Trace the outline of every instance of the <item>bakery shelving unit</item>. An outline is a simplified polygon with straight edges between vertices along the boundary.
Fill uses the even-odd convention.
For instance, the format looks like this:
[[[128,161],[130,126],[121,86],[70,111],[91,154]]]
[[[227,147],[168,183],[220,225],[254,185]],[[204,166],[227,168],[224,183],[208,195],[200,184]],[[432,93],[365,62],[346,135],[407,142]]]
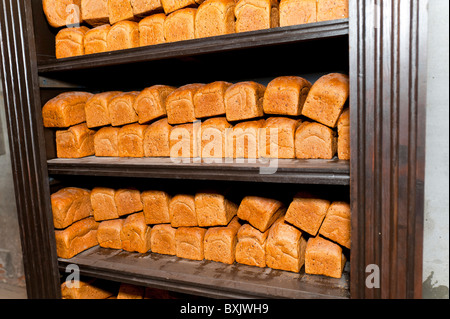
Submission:
[[[401,1],[350,0],[350,15],[348,19],[194,40],[72,58],[56,61],[54,57],[54,38],[56,31],[47,25],[39,0],[5,0],[0,3],[2,48],[1,53],[6,109],[28,294],[30,298],[60,298],[60,277],[68,263],[77,263],[85,275],[213,297],[320,298],[412,298],[421,296],[424,156],[425,83],[426,1]],[[175,165],[161,159],[96,159],[64,160],[55,158],[54,131],[42,128],[41,108],[44,102],[62,92],[73,90],[98,91],[115,90],[138,90],[157,82],[174,85],[219,80],[237,81],[250,79],[265,83],[277,76],[291,74],[303,76],[313,81],[329,71],[350,73],[351,161],[281,161],[277,173],[265,176],[259,174],[259,164],[224,163],[220,164],[188,163]],[[350,260],[341,280],[236,265],[229,266],[207,261],[197,262],[152,254],[133,254],[94,247],[69,260],[57,259],[49,195],[54,188],[74,183],[94,183],[90,176],[108,181],[155,181],[159,183],[197,182],[242,184],[281,190],[296,187],[329,187],[330,192],[344,192],[350,197],[352,212],[352,246]],[[373,264],[380,268],[380,289],[365,286],[366,267]]]

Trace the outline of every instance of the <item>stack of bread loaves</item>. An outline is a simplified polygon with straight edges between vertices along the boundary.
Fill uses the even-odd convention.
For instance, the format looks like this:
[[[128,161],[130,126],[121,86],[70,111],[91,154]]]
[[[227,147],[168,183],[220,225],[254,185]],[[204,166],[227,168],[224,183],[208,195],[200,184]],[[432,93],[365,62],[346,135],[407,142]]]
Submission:
[[[348,16],[348,0],[280,0],[206,0],[47,0],[43,0],[43,9],[50,25],[57,28],[66,27],[56,35],[56,58],[62,58],[132,48],[142,46],[229,34],[291,25],[344,18]],[[89,27],[80,24],[85,22]]]
[[[337,154],[339,159],[349,160],[349,112],[345,107],[349,93],[348,75],[333,73],[323,76],[313,84],[299,76],[283,76],[273,79],[267,86],[251,81],[232,83],[218,81],[207,84],[193,83],[177,88],[165,85],[154,85],[141,91],[123,92],[112,91],[94,94],[83,92],[72,92],[60,94],[46,103],[42,111],[44,126],[50,128],[66,128],[56,132],[57,156],[61,158],[77,158],[94,155],[100,157],[178,157],[227,158],[266,158],[331,159]]]
[[[238,205],[228,199],[224,192],[212,191],[171,195],[166,192],[157,190],[116,189],[97,187],[90,191],[74,188],[64,188],[52,195],[53,214],[56,231],[57,255],[62,258],[71,258],[77,254],[97,244],[101,247],[143,253],[150,252],[194,260],[209,260],[228,264],[239,263],[294,272],[299,272],[304,265],[306,273],[340,278],[346,261],[342,246],[350,250],[351,223],[350,206],[344,202],[336,202],[305,196],[296,196],[288,206],[276,199],[254,196],[245,196]]]

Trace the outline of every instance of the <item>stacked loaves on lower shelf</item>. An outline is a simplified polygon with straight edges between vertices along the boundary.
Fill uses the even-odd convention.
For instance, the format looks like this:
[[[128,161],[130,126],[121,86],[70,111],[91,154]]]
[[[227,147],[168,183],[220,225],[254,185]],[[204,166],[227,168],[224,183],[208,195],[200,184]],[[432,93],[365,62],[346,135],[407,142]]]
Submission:
[[[313,84],[299,76],[283,76],[273,79],[267,86],[251,81],[232,83],[221,81],[205,84],[195,83],[176,88],[165,85],[154,85],[141,91],[121,92],[113,91],[94,94],[86,92],[70,92],[61,94],[47,102],[42,109],[43,125],[49,128],[67,128],[56,132],[57,158],[77,158],[94,155],[100,157],[189,157],[216,158],[268,158],[331,159],[337,154],[339,159],[349,160],[350,156],[349,131],[349,111],[346,105],[349,93],[348,75],[332,73],[321,77]]]
[[[53,194],[51,198],[56,240],[57,254],[60,258],[69,259],[81,252],[96,245],[111,249],[121,249],[131,252],[145,253],[150,252],[194,260],[208,260],[230,264],[235,262],[252,266],[265,267],[299,273],[303,266],[306,274],[314,274],[340,278],[346,261],[343,251],[350,249],[351,235],[351,217],[349,204],[341,201],[330,201],[301,194],[296,195],[288,206],[276,199],[254,196],[246,196],[241,200],[239,205],[229,200],[224,193],[213,191],[171,195],[166,192],[158,190],[140,191],[136,189],[117,189],[98,187],[91,190],[70,187],[64,188]]]

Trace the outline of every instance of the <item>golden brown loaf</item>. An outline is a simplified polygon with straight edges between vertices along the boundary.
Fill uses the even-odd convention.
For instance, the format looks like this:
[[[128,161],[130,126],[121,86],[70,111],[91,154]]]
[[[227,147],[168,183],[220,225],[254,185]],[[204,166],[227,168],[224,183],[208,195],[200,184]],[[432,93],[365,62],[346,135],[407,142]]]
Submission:
[[[349,2],[348,0],[317,0],[317,21],[326,21],[331,20],[348,18],[349,14],[348,12]]]
[[[54,226],[55,228],[60,229],[66,228],[75,222],[87,217],[91,216],[93,212],[90,200],[90,191],[85,189],[72,187],[67,187],[56,192],[51,195],[51,203]]]
[[[272,117],[267,119],[260,133],[260,141],[261,143],[259,149],[261,157],[276,158],[295,158],[295,133],[297,128],[300,123],[300,120],[295,120],[290,118],[278,117]]]
[[[108,0],[109,17],[109,21],[111,25],[113,25],[124,20],[134,20],[134,18],[133,9],[131,4],[131,0]]]
[[[260,156],[259,148],[260,142],[260,129],[265,125],[265,120],[261,119],[261,120],[241,122],[235,125],[232,129],[227,131],[228,132],[226,148],[226,152],[225,156],[229,158],[231,157],[236,158],[259,158]]]
[[[61,130],[56,132],[56,149],[58,158],[80,158],[88,156],[91,156],[95,154],[94,143],[94,137],[95,131],[91,130],[87,127],[85,123],[70,127],[68,130]]]
[[[203,0],[161,0],[163,8],[166,14],[167,14],[189,6],[194,6],[203,2]]]
[[[66,259],[70,259],[81,252],[86,250],[94,246],[98,245],[97,234],[98,224],[92,217],[88,217],[74,223],[70,226],[62,230],[55,230],[56,248],[58,257]]]
[[[178,125],[173,126],[170,133],[170,137],[169,141],[170,145],[170,157],[176,158],[179,157],[188,158],[192,158],[200,156],[200,150],[199,131],[201,127],[200,123],[193,123]]]
[[[337,125],[338,131],[338,139],[337,146],[338,158],[344,160],[350,160],[350,113],[348,108],[344,110],[339,118]]]
[[[245,224],[240,227],[237,236],[237,240],[235,258],[236,256],[236,262],[247,265],[260,267],[262,268],[266,267],[266,241],[269,231],[261,232],[249,224]]]
[[[143,205],[141,199],[141,194],[139,190],[130,188],[124,188],[116,190],[114,198],[119,216],[122,216],[142,211],[143,209]]]
[[[299,272],[305,262],[305,252],[307,243],[303,236],[301,231],[285,222],[284,218],[280,217],[273,225],[270,229],[269,232],[266,245],[266,265],[271,268],[295,272]]]
[[[225,104],[224,99],[226,90],[233,84],[223,81],[217,81],[205,85],[199,88],[196,92],[194,96],[194,109],[196,118],[203,118],[217,116],[221,116],[226,114]]]
[[[227,89],[225,95],[226,116],[229,121],[237,121],[261,117],[264,115],[263,106],[263,99],[266,87],[264,85],[251,81],[247,81],[245,82],[241,82],[234,84]]]
[[[164,118],[151,124],[145,129],[144,134],[144,141],[143,139],[144,147],[144,157],[170,157],[170,146],[169,139],[172,126],[168,124],[167,118]]]
[[[169,194],[163,191],[144,191],[141,195],[141,200],[143,204],[143,210],[146,223],[151,225],[160,224],[166,224],[170,223],[171,219],[170,217],[169,206],[171,198]]]
[[[173,227],[179,227],[184,226],[188,227],[193,226],[198,226],[198,222],[196,212],[195,203],[195,199],[194,195],[178,194],[171,198],[169,205],[169,211],[171,222],[170,222]]]
[[[335,278],[341,278],[343,270],[345,265],[346,259],[340,246],[332,242],[318,236],[317,237],[308,239],[305,256],[305,273],[310,274],[327,276]]]
[[[155,85],[141,91],[137,97],[134,103],[134,108],[138,116],[138,120],[140,124],[146,123],[159,118],[166,116],[166,99],[175,89],[174,87],[163,85]]]
[[[195,194],[195,206],[198,223],[198,226],[204,227],[215,226],[223,226],[228,225],[232,218],[237,215],[237,210],[238,206],[234,203],[225,198],[223,194],[216,192],[203,192]]]
[[[169,124],[180,124],[192,122],[196,120],[194,108],[194,96],[196,93],[203,85],[198,83],[191,84],[185,85],[175,90],[168,95],[166,99],[166,108],[168,120]]]
[[[94,27],[105,24],[109,24],[109,15],[108,0],[81,0],[81,10],[82,20],[87,23]]]
[[[58,28],[70,25],[81,23],[82,21],[81,19],[80,0],[42,0],[43,10],[49,24],[53,27]]]
[[[116,127],[107,126],[102,128],[95,133],[94,138],[94,142],[95,156],[100,157],[119,157],[118,140],[118,136],[120,128]]]
[[[115,289],[113,289],[110,284],[100,280],[92,278],[92,279],[80,281],[76,280],[70,282],[70,286],[68,285],[69,281],[64,281],[61,285],[61,291],[62,299],[107,299],[113,296]]]
[[[295,25],[317,22],[317,0],[281,0],[279,10],[280,8],[280,27]]]
[[[176,231],[175,235],[176,245],[176,257],[183,258],[195,260],[204,260],[204,240],[206,229],[198,227],[179,227]]]
[[[139,47],[140,43],[139,36],[139,25],[137,22],[129,21],[120,21],[113,25],[108,33],[107,38],[107,43],[108,51],[120,50]]]
[[[63,128],[68,127],[85,122],[86,120],[85,105],[88,99],[90,99],[93,95],[87,92],[67,92],[58,95],[50,100],[43,106],[42,113],[43,123],[45,127],[56,127]]]
[[[117,299],[123,300],[124,299],[143,299],[144,297],[145,291],[145,287],[129,284],[125,283],[121,283],[119,289],[119,291],[117,295]]]
[[[118,139],[119,157],[144,157],[144,132],[148,125],[141,125],[137,123],[129,124],[124,126],[119,130]]]
[[[246,196],[241,202],[238,209],[237,215],[240,219],[248,221],[252,226],[263,232],[270,228],[273,223],[281,216],[283,216],[286,210],[282,202],[272,199],[254,196]]]
[[[263,105],[264,113],[269,114],[273,114],[295,116],[301,115],[303,106],[311,87],[311,83],[305,79],[297,76],[281,76],[272,80],[268,85],[264,95]]]
[[[89,29],[83,26],[82,27],[66,28],[62,29],[57,33],[55,41],[55,55],[57,59],[65,58],[84,55],[84,38],[86,33]]]
[[[226,139],[228,131],[232,129],[233,126],[227,121],[225,117],[215,117],[205,120],[201,125],[201,137],[199,138],[201,147],[200,149],[202,158],[224,158],[226,153]]]
[[[301,114],[327,126],[334,128],[348,98],[349,94],[349,78],[347,75],[338,73],[333,73],[320,77],[311,88],[304,104]]]
[[[151,242],[152,252],[161,254],[170,255],[176,255],[176,244],[175,235],[177,229],[173,227],[169,224],[157,224],[152,229],[151,238]]]
[[[163,12],[158,14],[154,14],[147,17],[143,19],[139,22],[140,42],[140,46],[157,45],[155,44],[165,43],[164,30],[164,24],[166,16]]]
[[[295,145],[296,157],[300,159],[332,159],[336,153],[337,147],[337,139],[333,130],[326,126],[319,123],[306,121],[301,123],[297,129],[295,135]]]
[[[108,106],[110,101],[120,93],[122,93],[118,91],[113,91],[109,92],[99,93],[92,96],[87,100],[85,105],[86,123],[89,128],[99,127],[101,126],[110,125],[111,123]]]
[[[234,12],[235,6],[235,0],[207,0],[200,5],[197,12],[195,22],[195,34],[196,38],[200,38],[235,33],[235,16]]]
[[[236,250],[236,245],[237,239],[236,235],[241,225],[238,218],[234,217],[227,226],[211,227],[206,231],[204,239],[204,259],[229,264],[233,264],[235,260]]]
[[[132,123],[138,122],[138,116],[134,107],[134,103],[139,93],[140,92],[134,91],[129,92],[125,92],[117,94],[116,96],[109,101],[108,107],[111,123],[114,126],[119,126]]]
[[[143,17],[152,13],[158,11],[162,10],[162,5],[161,0],[131,0],[132,7],[133,9],[133,13],[135,17]]]
[[[195,18],[197,9],[191,8],[184,8],[171,13],[167,17],[164,23],[164,35],[166,42],[173,42],[187,40],[195,38]]]
[[[351,211],[349,203],[336,201],[332,203],[328,209],[326,216],[319,231],[319,234],[345,247],[350,249],[351,243]]]
[[[146,224],[145,221],[144,214],[141,212],[129,215],[125,220],[121,231],[122,249],[131,252],[135,252],[144,253],[148,252],[151,248],[151,227]]]
[[[122,249],[121,231],[124,223],[124,219],[115,219],[111,220],[107,220],[100,222],[97,232],[97,239],[100,247],[106,248],[117,249]]]
[[[105,24],[91,29],[85,33],[84,44],[84,54],[92,54],[106,52],[108,51],[107,38],[109,32],[111,28],[110,24]]]
[[[285,220],[291,224],[308,233],[311,235],[316,236],[325,217],[328,209],[330,205],[329,201],[324,199],[306,198],[295,197],[291,203],[286,213]]]
[[[239,0],[236,5],[235,9],[236,23],[236,32],[244,32],[277,27],[279,26],[279,5],[277,0]]]
[[[93,210],[94,219],[97,221],[101,221],[105,220],[116,219],[120,217],[118,213],[117,208],[115,201],[115,190],[111,188],[96,187],[91,190],[91,203]]]

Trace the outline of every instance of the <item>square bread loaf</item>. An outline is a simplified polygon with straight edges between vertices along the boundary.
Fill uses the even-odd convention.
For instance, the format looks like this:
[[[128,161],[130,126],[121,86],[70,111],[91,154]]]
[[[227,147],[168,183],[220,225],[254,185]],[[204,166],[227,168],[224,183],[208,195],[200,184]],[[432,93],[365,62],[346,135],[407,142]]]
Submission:
[[[80,56],[85,54],[84,47],[84,40],[85,34],[90,30],[86,27],[82,26],[80,27],[66,28],[62,29],[57,33],[55,41],[56,48],[55,51],[55,55],[57,59]]]
[[[90,200],[90,190],[74,187],[67,187],[59,190],[51,195],[51,203],[54,226],[55,228],[60,229],[66,228],[75,222],[93,215],[93,211]]]
[[[122,216],[142,211],[143,209],[143,205],[141,199],[141,193],[139,190],[131,188],[122,188],[117,190],[116,191],[114,197],[117,209],[119,216]]]
[[[144,18],[139,21],[140,45],[141,47],[144,46],[154,45],[166,42],[164,34],[164,23],[166,19],[166,15],[163,13],[157,13],[159,14],[154,14]]]
[[[204,227],[217,226],[224,226],[228,225],[234,216],[236,216],[238,206],[234,203],[226,199],[224,195],[218,192],[200,192],[195,195],[195,208],[198,222],[198,226]]]
[[[111,27],[108,23],[91,29],[85,33],[84,42],[84,54],[92,54],[106,52],[108,51],[107,37]]]
[[[138,91],[133,91],[129,92],[123,92],[116,95],[109,101],[108,106],[109,114],[112,126],[120,126],[124,125],[138,122],[138,116],[136,111],[134,107],[134,103],[139,93]]]
[[[154,190],[147,191],[143,191],[141,195],[141,200],[143,204],[143,210],[146,223],[151,225],[160,224],[167,224],[171,222],[169,207],[171,199],[171,196],[167,192]]]
[[[168,123],[173,125],[193,122],[196,120],[194,106],[194,96],[199,89],[205,85],[203,84],[196,83],[192,84],[188,84],[178,88],[169,94],[166,99],[166,109],[167,113]]]
[[[349,14],[348,12],[349,6],[349,0],[317,0],[317,21],[324,21],[340,19],[348,18]]]
[[[274,222],[281,216],[283,216],[286,211],[283,203],[275,199],[273,199],[255,196],[246,196],[241,202],[237,211],[237,215],[240,219],[248,221],[251,225],[259,230],[259,231],[264,232],[269,229]]]
[[[194,158],[200,156],[200,148],[201,146],[199,138],[201,127],[199,121],[194,123],[176,125],[171,128],[169,143],[170,143],[170,158]]]
[[[341,278],[346,262],[346,258],[342,251],[342,249],[339,245],[318,236],[317,237],[308,239],[305,255],[305,274],[322,275],[335,278]]]
[[[317,0],[282,0],[279,7],[280,13],[280,27],[304,24],[310,23],[317,22]]]
[[[315,122],[304,121],[298,127],[295,134],[295,146],[296,158],[301,159],[331,159],[335,156],[337,149],[337,142],[336,133],[328,127],[319,123]]]
[[[238,231],[241,226],[237,217],[234,217],[227,226],[212,227],[208,228],[205,234],[204,241],[204,259],[213,261],[220,262],[227,264],[233,264],[235,260],[236,248],[237,237],[236,236]]]
[[[121,233],[122,249],[131,252],[135,252],[144,253],[148,252],[151,248],[151,227],[146,224],[143,212],[141,212],[128,215],[124,222]]]
[[[176,255],[176,240],[175,236],[177,229],[173,227],[169,224],[157,224],[152,229],[151,238],[151,242],[152,252],[160,254],[171,255]]]
[[[197,6],[195,5],[200,4],[204,1],[202,0],[161,0],[163,8],[166,14],[173,12],[186,7],[193,6]]]
[[[133,12],[132,4],[131,1],[133,0],[108,0],[109,20],[110,24],[113,25],[119,22],[126,20],[134,20],[135,18]]]
[[[127,49],[139,47],[140,43],[139,36],[139,23],[132,21],[120,21],[113,25],[108,33],[107,38],[107,43],[108,51],[122,50]]]
[[[148,126],[136,123],[123,126],[119,131],[118,137],[119,157],[144,157],[144,134],[145,130]]]
[[[204,118],[216,116],[222,116],[226,115],[225,102],[224,102],[226,90],[233,84],[223,81],[217,81],[205,85],[199,88],[196,92],[193,99],[194,103],[194,112],[196,118]]]
[[[122,93],[118,91],[109,91],[111,92],[106,92],[95,94],[88,99],[85,104],[86,123],[89,128],[93,128],[103,126],[110,125],[111,123],[108,106],[111,100],[118,95]]]
[[[236,0],[210,0],[202,3],[198,8],[195,21],[195,34],[196,38],[200,38],[230,34],[235,32],[235,16],[234,12]]]
[[[239,0],[236,5],[235,9],[236,23],[236,32],[244,32],[279,27],[279,5],[278,0]]]
[[[144,17],[154,12],[157,12],[163,10],[161,0],[131,0],[132,7],[133,9],[133,13],[135,17]]]
[[[295,158],[295,132],[301,121],[289,118],[281,117],[270,117],[265,122],[265,124],[260,132],[260,144],[259,151],[261,157],[272,158],[282,158],[286,159]]]
[[[200,142],[201,146],[200,148],[201,154],[199,154],[203,159],[208,158],[224,158],[226,153],[226,139],[229,131],[234,127],[227,121],[225,117],[215,117],[205,120],[201,125],[201,137],[199,137]]]
[[[116,127],[106,126],[97,131],[94,136],[94,141],[95,157],[119,157],[118,138],[120,128]]]
[[[151,124],[145,129],[144,134],[144,141],[143,139],[144,147],[144,157],[170,157],[170,143],[169,141],[170,137],[170,133],[172,129],[172,126],[168,124],[167,118],[163,118]]]
[[[107,299],[111,297],[115,294],[116,288],[114,283],[110,281],[107,281],[94,278],[90,278],[87,280],[74,280],[72,285],[68,286],[68,281],[64,281],[61,285],[61,291],[62,299],[81,299],[85,300],[90,299]]]
[[[43,10],[48,22],[52,27],[57,28],[66,27],[66,26],[78,24],[82,22],[80,6],[81,5],[80,0],[42,0]]]
[[[249,224],[243,224],[239,229],[237,235],[236,253],[235,254],[236,262],[247,265],[260,267],[262,268],[266,267],[266,241],[268,236],[269,230],[262,232],[255,228]]]
[[[96,27],[100,25],[109,24],[109,13],[108,0],[81,0],[81,12],[82,20],[92,26]]]
[[[198,226],[198,222],[197,217],[195,205],[195,196],[187,194],[177,194],[171,198],[169,205],[169,212],[171,220],[170,222],[173,227],[185,227]]]
[[[176,231],[175,235],[176,245],[176,256],[180,258],[184,258],[194,260],[204,260],[204,240],[205,234],[207,230],[205,228],[195,227],[179,227]]]
[[[286,213],[285,220],[293,225],[306,232],[313,236],[316,236],[331,204],[330,201],[323,199],[310,198],[306,198],[296,197],[290,204]]]
[[[350,206],[347,202],[336,201],[331,204],[327,211],[326,216],[319,230],[319,234],[349,249],[351,248],[351,211]]]
[[[91,156],[95,154],[94,143],[94,137],[95,131],[91,130],[87,127],[85,123],[84,123],[73,126],[66,130],[60,130],[56,132],[56,149],[58,158],[80,158],[88,156]]]
[[[260,147],[260,132],[263,127],[266,121],[262,119],[260,120],[250,121],[246,121],[238,123],[231,129],[226,131],[228,134],[226,138],[226,152],[225,157],[230,158],[259,158],[260,156],[259,145]]]
[[[227,120],[231,122],[257,118],[264,116],[263,105],[263,99],[266,88],[264,85],[251,81],[247,81],[241,82],[232,85],[225,91],[225,103]]]
[[[134,104],[134,108],[138,116],[138,122],[142,124],[167,116],[166,103],[167,97],[177,88],[173,87],[164,85],[154,85],[143,90],[139,93],[135,100]]]
[[[337,125],[338,131],[338,137],[337,148],[338,158],[344,160],[350,160],[350,113],[348,108],[344,110],[339,118]]]
[[[111,220],[107,220],[100,222],[97,232],[97,239],[100,247],[106,248],[117,249],[122,249],[121,231],[124,223],[124,219],[115,219]]]
[[[195,38],[195,18],[197,9],[193,8],[184,8],[171,13],[170,13],[165,20],[164,25],[164,35],[166,42],[172,42],[188,40]]]
[[[105,220],[116,219],[120,217],[117,208],[115,200],[115,194],[116,190],[111,188],[99,187],[94,187],[91,192],[91,203],[93,210],[93,216],[96,221],[101,221]]]

